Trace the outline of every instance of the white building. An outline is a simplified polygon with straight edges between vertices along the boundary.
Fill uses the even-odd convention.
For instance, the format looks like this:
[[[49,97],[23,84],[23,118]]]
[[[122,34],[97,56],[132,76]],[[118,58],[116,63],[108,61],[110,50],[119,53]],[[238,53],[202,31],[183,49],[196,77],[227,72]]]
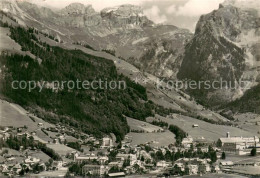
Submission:
[[[182,143],[182,145],[186,148],[190,148],[192,143],[193,143],[193,138],[190,136],[186,137],[188,138],[183,138]]]
[[[156,166],[159,168],[165,168],[170,165],[165,161],[160,161],[156,163]]]
[[[34,157],[28,156],[27,160],[26,158],[24,162],[28,164],[34,164],[40,162],[40,159]]]
[[[119,161],[123,161],[129,159],[130,160],[130,164],[131,166],[135,164],[137,160],[137,158],[136,154],[125,154],[119,153],[116,155],[116,159]]]
[[[53,166],[57,168],[59,170],[61,170],[63,167],[63,161],[54,161],[53,164]]]
[[[45,125],[42,123],[38,123],[38,127],[43,127]]]
[[[89,165],[87,164],[83,166],[82,170],[83,174],[88,175],[86,174],[90,174],[94,176],[99,176],[103,175],[108,172],[108,167],[103,165]]]
[[[108,164],[109,168],[116,167],[122,168],[121,167],[123,166],[123,162],[121,161],[113,161],[115,162],[111,162]]]
[[[91,153],[93,154],[82,155],[79,155],[77,152],[74,156],[74,161],[77,162],[81,163],[81,162],[93,160],[98,160],[98,159],[97,155],[96,157],[95,154]]]
[[[104,148],[113,147],[113,143],[112,139],[108,137],[104,137],[102,140],[102,144],[101,147]]]
[[[240,155],[244,153],[242,152],[245,151],[245,150],[256,146],[259,142],[259,138],[257,136],[251,137],[231,137],[229,132],[227,132],[227,137],[225,138],[220,138],[219,141],[221,145],[222,151],[226,152],[235,153]]]
[[[225,166],[233,166],[235,164],[231,161],[222,161],[221,160],[220,165]]]
[[[100,164],[104,164],[109,160],[107,156],[101,156],[103,157],[99,157],[98,159],[100,163]]]

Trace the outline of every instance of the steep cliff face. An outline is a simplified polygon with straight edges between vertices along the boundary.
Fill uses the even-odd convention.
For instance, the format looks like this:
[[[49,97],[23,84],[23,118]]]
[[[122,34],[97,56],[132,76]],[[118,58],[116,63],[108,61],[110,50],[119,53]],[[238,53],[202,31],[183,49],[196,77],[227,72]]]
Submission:
[[[101,28],[106,28],[111,30],[112,33],[116,29],[121,28],[134,29],[139,28],[145,25],[153,23],[145,17],[141,8],[141,7],[130,5],[123,5],[116,7],[103,9],[100,13],[94,10],[91,5],[86,6],[82,4],[78,3],[73,3],[62,9],[59,12],[60,17],[57,20],[60,22],[73,27],[80,27],[85,28],[83,27],[91,28],[91,26],[98,26]]]
[[[129,42],[124,44],[120,47],[118,51],[119,55],[125,57],[130,63],[134,64],[145,71],[160,77],[171,78],[175,78],[179,68],[182,61],[182,55],[184,51],[184,47],[187,42],[193,36],[189,31],[177,28],[178,27],[164,25],[162,26],[159,25],[152,28],[144,28],[144,35],[134,40],[129,40]]]
[[[183,79],[187,78],[198,81],[202,81],[209,80],[213,82],[222,80],[230,82],[232,84],[241,80],[246,81],[247,87],[241,85],[239,89],[231,90],[232,89],[213,90],[203,91],[205,95],[200,96],[207,99],[212,98],[211,102],[218,100],[218,102],[229,101],[241,96],[247,88],[249,88],[256,84],[256,79],[258,75],[257,67],[259,66],[259,53],[255,50],[259,43],[259,17],[257,11],[252,9],[242,9],[229,5],[220,5],[219,9],[212,12],[206,15],[201,16],[197,24],[194,37],[192,39],[186,46],[183,61],[180,70],[178,74],[178,78]]]
[[[148,20],[146,16],[143,13],[143,11],[141,7],[127,4],[126,5],[122,5],[117,7],[110,8],[106,8],[101,11],[101,17],[104,19],[109,21],[110,23],[108,24],[112,27],[125,27],[132,28],[141,27],[145,25],[154,24],[149,20]]]
[[[73,3],[67,6],[59,12],[62,16],[80,15],[90,15],[95,13],[95,11],[92,7],[91,5],[85,6],[84,4],[78,3]]]
[[[91,5],[85,6],[84,4],[78,3],[73,3],[69,5],[62,9],[58,12],[60,16],[58,16],[60,17],[56,20],[60,22],[60,24],[65,25],[72,27],[76,27],[81,28],[99,25],[100,24],[102,20],[99,13],[95,11]]]
[[[238,9],[233,7],[228,7],[226,8],[222,8],[207,15],[201,17],[196,27],[195,36],[189,43],[186,48],[184,59],[182,64],[181,69],[178,75],[181,78],[186,78],[200,80],[215,80],[220,78],[220,77],[230,81],[238,80],[241,76],[244,69],[244,51],[231,42],[232,40],[236,38],[239,32],[239,28],[235,26],[238,23],[235,21],[239,19],[238,14]],[[222,14],[228,12],[226,15]],[[229,16],[232,18],[225,18]],[[231,17],[238,17],[234,18]]]

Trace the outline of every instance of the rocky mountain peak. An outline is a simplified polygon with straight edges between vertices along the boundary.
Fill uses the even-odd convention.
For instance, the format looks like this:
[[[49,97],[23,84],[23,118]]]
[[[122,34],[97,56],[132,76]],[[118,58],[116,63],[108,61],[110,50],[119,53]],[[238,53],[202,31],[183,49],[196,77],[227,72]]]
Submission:
[[[145,25],[146,24],[151,24],[152,22],[143,14],[143,10],[141,7],[133,5],[127,4],[123,5],[117,6],[116,7],[106,8],[101,11],[100,14],[103,19],[109,21],[109,22],[112,26],[119,27],[127,26],[128,29],[130,24],[130,26],[136,26],[141,27]]]
[[[234,42],[239,42],[241,34],[246,33],[249,31],[253,30],[257,33],[259,26],[259,20],[260,20],[258,16],[257,10],[253,9],[241,9],[237,7],[229,5],[226,5],[206,15],[202,15],[199,20],[196,27],[195,33],[197,34],[209,28],[210,28],[213,35],[218,38],[219,36],[223,36],[230,40]]]
[[[104,17],[108,15],[114,15],[122,17],[141,16],[140,17],[144,16],[142,8],[138,6],[127,4],[123,4],[125,5],[115,6],[117,7],[106,8],[101,11],[101,16]]]
[[[209,33],[210,32],[216,37],[217,37],[223,33],[227,33],[226,29],[227,30],[232,31],[231,34],[228,35],[229,37],[234,36],[238,33],[239,28],[238,27],[239,23],[237,22],[240,21],[240,13],[238,8],[228,5],[212,12],[206,15],[202,15],[199,20],[196,26],[195,33],[196,34],[203,32],[204,34],[204,31],[210,29]]]
[[[232,5],[232,6],[242,9],[246,10],[247,8],[247,10],[250,9],[254,9],[258,10],[258,12],[260,11],[259,6],[260,8],[260,1],[256,0],[226,0],[220,5],[225,6]]]
[[[201,16],[197,24],[194,37],[188,44],[186,47],[182,65],[178,74],[178,77],[182,79],[187,78],[187,79],[204,80],[213,80],[217,81],[221,79],[226,81],[235,82],[240,80],[247,81],[248,87],[252,87],[255,84],[258,73],[256,69],[260,64],[258,59],[259,53],[257,51],[259,40],[259,19],[257,10],[250,8],[241,8],[229,4],[223,3],[218,10],[215,10],[208,14]],[[221,100],[231,100],[242,95],[238,95],[236,89],[227,95],[228,90],[225,90],[221,92],[214,91],[216,93],[208,92],[206,97],[216,97],[210,101],[212,101],[221,98]],[[243,88],[241,93],[239,89],[240,94],[246,91]]]
[[[60,12],[62,15],[89,15],[95,13],[96,13],[92,6],[92,5],[85,6],[84,4],[78,3],[73,3],[69,5],[62,9]]]

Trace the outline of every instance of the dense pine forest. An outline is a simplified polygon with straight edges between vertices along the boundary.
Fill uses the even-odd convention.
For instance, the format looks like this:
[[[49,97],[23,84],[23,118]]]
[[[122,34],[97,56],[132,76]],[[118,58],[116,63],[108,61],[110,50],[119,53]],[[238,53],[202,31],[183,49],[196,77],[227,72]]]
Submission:
[[[142,120],[148,116],[152,116],[154,112],[159,110],[165,112],[163,108],[156,106],[152,102],[147,100],[146,89],[140,85],[133,82],[128,78],[120,74],[118,74],[113,62],[109,60],[89,55],[79,50],[68,50],[58,47],[54,47],[40,41],[37,36],[37,31],[31,28],[27,29],[20,27],[15,27],[9,26],[11,35],[9,36],[22,46],[22,51],[29,51],[36,56],[34,59],[30,57],[17,54],[13,54],[9,52],[1,54],[0,66],[4,74],[1,80],[1,92],[2,96],[28,109],[47,121],[53,123],[61,123],[70,125],[87,133],[91,133],[97,136],[103,133],[114,133],[119,141],[130,130],[123,115]],[[91,81],[99,79],[106,81],[125,81],[127,86],[126,89],[118,89],[114,90],[108,89],[92,89],[84,90],[76,89],[71,91],[67,87],[57,92],[53,92],[51,88],[44,88],[40,93],[38,89],[30,91],[21,89],[13,89],[11,85],[13,81],[17,80],[32,81],[67,81],[71,80],[76,82],[77,79],[82,81],[86,80]],[[37,59],[41,58],[41,64]]]

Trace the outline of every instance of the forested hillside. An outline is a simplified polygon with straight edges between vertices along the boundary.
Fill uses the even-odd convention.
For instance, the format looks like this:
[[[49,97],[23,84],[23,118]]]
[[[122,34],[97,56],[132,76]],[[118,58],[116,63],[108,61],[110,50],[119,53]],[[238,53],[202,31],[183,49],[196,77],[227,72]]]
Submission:
[[[124,76],[117,74],[116,68],[112,61],[86,54],[79,50],[66,50],[59,47],[54,47],[40,41],[36,36],[37,31],[34,29],[26,29],[19,27],[9,27],[11,33],[10,37],[22,46],[22,50],[29,51],[33,54],[41,59],[41,63],[31,57],[8,53],[2,54],[0,64],[1,70],[4,74],[1,79],[1,92],[2,96],[7,98],[34,112],[39,116],[48,121],[54,123],[60,122],[64,124],[68,124],[89,133],[97,135],[101,135],[101,133],[114,133],[120,141],[129,129],[126,121],[123,115],[143,120],[148,116],[154,115],[152,111],[158,108],[151,102],[147,101],[147,97],[145,88],[139,85],[134,83]],[[109,81],[114,80],[119,81],[126,81],[127,87],[125,90],[119,89],[115,90],[105,89],[100,89],[96,90],[92,89],[84,90],[80,89],[70,90],[66,88],[57,92],[53,92],[51,88],[44,88],[40,93],[38,89],[30,91],[21,89],[12,89],[11,82],[15,80],[36,81],[70,81],[68,80],[76,81],[77,79],[82,81],[85,80],[91,81],[97,79]]]
[[[233,112],[234,113],[239,112],[243,113],[244,112],[249,112],[260,113],[260,86],[258,83],[258,85],[249,90],[240,98],[232,102],[227,105],[224,106],[224,108],[230,108]]]

